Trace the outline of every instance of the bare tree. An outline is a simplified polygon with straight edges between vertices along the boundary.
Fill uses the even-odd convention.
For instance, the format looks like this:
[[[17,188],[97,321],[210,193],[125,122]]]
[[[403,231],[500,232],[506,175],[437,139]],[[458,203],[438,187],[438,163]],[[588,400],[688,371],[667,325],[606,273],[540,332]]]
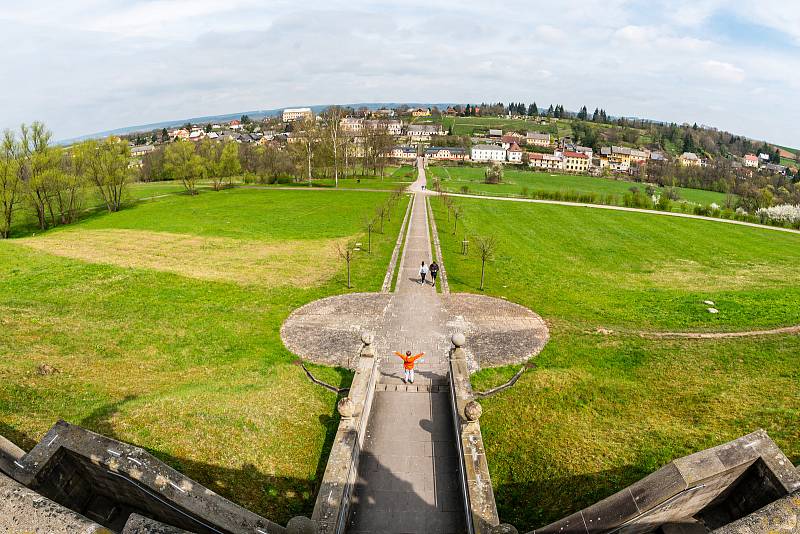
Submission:
[[[387,212],[387,206],[382,204],[376,207],[376,216],[378,217],[380,225],[379,228],[380,233],[383,233],[384,217],[385,219]]]
[[[364,226],[368,233],[368,253],[371,253],[371,235],[375,228],[377,222],[375,218],[367,217],[364,222]]]
[[[355,256],[354,247],[352,244],[346,244],[338,243],[337,246],[337,252],[340,259],[344,260],[346,264],[347,274],[347,285],[348,289],[352,288],[351,281],[351,263]]]
[[[461,207],[454,205],[452,207],[452,211],[454,222],[454,226],[453,235],[456,235],[457,229],[458,221],[463,215],[463,211]]]
[[[480,290],[484,290],[485,268],[486,262],[492,258],[495,252],[497,244],[496,238],[493,236],[479,236],[475,238],[475,247],[477,250],[478,256],[481,261],[481,271]]]
[[[312,179],[312,162],[314,154],[319,142],[319,129],[316,120],[312,117],[307,117],[297,124],[296,134],[299,140],[299,145],[301,149],[301,153],[305,160],[306,174],[309,186],[313,186]]]
[[[343,134],[341,121],[346,115],[343,109],[337,106],[330,106],[323,114],[323,118],[325,122],[325,127],[324,134],[332,152],[332,162],[333,166],[335,187],[338,187],[340,161],[343,150]]]

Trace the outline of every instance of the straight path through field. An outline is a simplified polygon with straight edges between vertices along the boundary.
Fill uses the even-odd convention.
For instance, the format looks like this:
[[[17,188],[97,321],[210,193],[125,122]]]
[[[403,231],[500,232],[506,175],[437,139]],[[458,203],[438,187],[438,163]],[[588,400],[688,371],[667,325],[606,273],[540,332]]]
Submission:
[[[409,190],[415,195],[395,292],[386,310],[386,321],[376,334],[377,355],[380,359],[380,374],[359,467],[359,475],[353,499],[349,528],[349,533],[464,533],[464,508],[458,474],[459,464],[456,449],[447,375],[449,342],[448,315],[440,298],[432,284],[419,282],[419,268],[422,261],[431,262],[431,245],[423,186],[426,182],[424,167],[419,161],[419,177]],[[392,351],[426,352],[424,358],[417,361],[416,378],[413,384],[404,385],[402,361]]]

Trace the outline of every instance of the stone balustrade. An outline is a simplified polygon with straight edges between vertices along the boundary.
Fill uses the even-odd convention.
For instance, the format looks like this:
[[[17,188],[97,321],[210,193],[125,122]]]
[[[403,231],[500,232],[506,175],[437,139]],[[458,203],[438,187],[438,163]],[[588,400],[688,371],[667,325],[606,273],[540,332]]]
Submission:
[[[482,411],[481,405],[475,401],[470,379],[470,375],[464,348],[465,336],[461,333],[455,333],[451,340],[453,345],[450,356],[450,391],[458,454],[460,458],[460,468],[468,534],[516,533],[516,529],[510,525],[500,524],[486,458],[479,421]]]
[[[365,436],[378,376],[378,362],[372,345],[374,336],[370,333],[363,333],[362,337],[363,347],[355,367],[355,374],[347,397],[340,399],[337,407],[341,418],[318,494],[311,520],[295,517],[288,526],[288,531],[299,533],[341,534],[345,531],[349,513],[351,498],[358,471],[359,460]]]

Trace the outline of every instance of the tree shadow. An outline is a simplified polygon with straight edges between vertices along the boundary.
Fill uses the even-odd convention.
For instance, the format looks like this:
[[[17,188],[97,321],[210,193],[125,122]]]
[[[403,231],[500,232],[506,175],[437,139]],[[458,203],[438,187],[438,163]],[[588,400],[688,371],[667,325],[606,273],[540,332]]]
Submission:
[[[594,473],[563,477],[550,478],[543,476],[524,482],[501,484],[495,489],[495,496],[501,521],[511,523],[522,532],[533,531],[581,510],[623,489],[653,472],[653,468],[642,465],[629,465]],[[541,472],[533,469],[534,475]]]

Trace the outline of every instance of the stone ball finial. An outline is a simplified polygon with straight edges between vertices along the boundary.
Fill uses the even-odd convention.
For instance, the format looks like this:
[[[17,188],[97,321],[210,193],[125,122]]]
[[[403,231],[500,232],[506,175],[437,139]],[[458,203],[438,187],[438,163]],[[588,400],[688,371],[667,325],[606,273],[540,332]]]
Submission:
[[[361,334],[361,338],[362,342],[366,345],[370,345],[372,344],[374,340],[374,336],[372,332],[366,331]]]
[[[505,523],[492,527],[490,531],[491,534],[518,534],[518,530],[513,526],[506,523]]]
[[[451,340],[454,346],[458,348],[462,347],[465,343],[466,339],[465,340],[465,336],[462,332],[458,332],[454,334],[453,334],[451,338]]]
[[[464,409],[465,415],[468,420],[472,422],[478,421],[482,414],[482,406],[478,402],[473,400],[467,403]]]
[[[345,418],[349,418],[353,416],[355,408],[354,404],[349,397],[344,397],[338,401],[337,405],[337,409],[341,417]]]
[[[316,523],[312,520],[303,516],[296,516],[289,520],[286,530],[288,534],[317,534],[318,530]]]

